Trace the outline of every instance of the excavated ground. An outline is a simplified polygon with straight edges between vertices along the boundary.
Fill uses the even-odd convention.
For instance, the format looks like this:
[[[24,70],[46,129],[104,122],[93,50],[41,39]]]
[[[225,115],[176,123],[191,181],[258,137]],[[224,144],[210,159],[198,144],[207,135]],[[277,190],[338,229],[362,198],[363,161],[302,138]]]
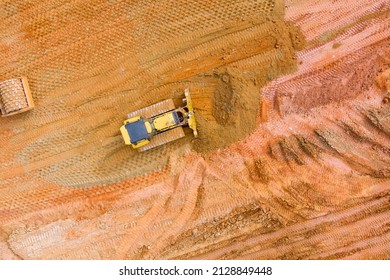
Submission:
[[[5,259],[369,259],[390,259],[390,143],[390,5],[387,0],[307,1],[290,0],[146,1],[43,1],[23,0],[0,2],[0,79],[24,75],[28,76],[36,107],[33,111],[0,120],[0,258]],[[168,98],[180,98],[184,88],[191,90],[201,137],[194,139],[190,135],[176,142],[139,154],[125,146],[119,134],[119,128],[127,113]]]

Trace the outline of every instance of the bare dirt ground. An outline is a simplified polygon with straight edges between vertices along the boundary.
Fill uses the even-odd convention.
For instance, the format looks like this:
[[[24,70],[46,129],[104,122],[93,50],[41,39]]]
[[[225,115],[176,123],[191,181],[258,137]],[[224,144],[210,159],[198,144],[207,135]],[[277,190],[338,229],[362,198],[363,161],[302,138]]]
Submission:
[[[0,120],[0,259],[358,259],[390,259],[390,244],[390,3],[385,0],[306,0],[128,1],[114,0],[108,1],[23,0],[0,2],[0,80],[23,75],[28,76],[36,108],[29,112]],[[144,153],[138,153],[125,146],[119,134],[119,128],[128,113],[165,99],[181,97],[184,88],[189,88],[193,97],[200,137],[194,140],[191,136]]]

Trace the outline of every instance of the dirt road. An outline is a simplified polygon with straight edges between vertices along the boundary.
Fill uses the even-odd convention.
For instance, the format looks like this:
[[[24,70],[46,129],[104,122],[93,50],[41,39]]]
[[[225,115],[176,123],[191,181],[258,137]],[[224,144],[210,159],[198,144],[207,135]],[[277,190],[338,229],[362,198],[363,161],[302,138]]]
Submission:
[[[30,112],[0,120],[0,259],[7,259],[372,259],[390,259],[390,254],[390,143],[389,85],[390,53],[390,4],[386,0],[324,1],[227,0],[209,1],[74,1],[56,0],[44,1],[4,1],[0,5],[0,79],[24,75],[28,77],[36,108]],[[141,154],[124,145],[118,129],[128,113],[167,98],[179,98],[186,87],[192,92],[200,138],[193,140],[191,136]]]

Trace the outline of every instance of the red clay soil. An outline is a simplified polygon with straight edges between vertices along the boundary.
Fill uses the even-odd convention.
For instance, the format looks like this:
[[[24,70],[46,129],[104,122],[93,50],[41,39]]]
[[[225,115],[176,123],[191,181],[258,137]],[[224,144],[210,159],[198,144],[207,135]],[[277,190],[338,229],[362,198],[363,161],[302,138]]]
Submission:
[[[387,0],[321,1],[276,0],[160,1],[44,1],[3,1],[0,5],[0,79],[24,75],[28,77],[36,108],[29,112],[0,120],[0,259],[390,259],[390,77],[390,4]],[[194,140],[190,133],[183,139],[140,154],[124,145],[119,133],[119,128],[127,113],[165,99],[181,97],[184,87],[192,92],[200,138]]]

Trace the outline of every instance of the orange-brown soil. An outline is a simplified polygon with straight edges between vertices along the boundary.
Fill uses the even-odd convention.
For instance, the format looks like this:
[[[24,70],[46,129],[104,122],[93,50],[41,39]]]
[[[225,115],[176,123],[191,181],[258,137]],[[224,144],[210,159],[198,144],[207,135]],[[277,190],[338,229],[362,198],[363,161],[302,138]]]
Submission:
[[[389,80],[390,58],[390,4],[387,0],[307,1],[290,0],[146,1],[53,1],[20,0],[0,2],[0,80],[23,75],[28,77],[36,108],[32,111],[12,117],[0,119],[0,259],[352,259],[390,259],[390,105]],[[140,154],[124,144],[118,132],[127,113],[168,98],[180,98],[184,88],[191,90],[199,128],[199,138],[193,139],[189,132],[185,138]]]

